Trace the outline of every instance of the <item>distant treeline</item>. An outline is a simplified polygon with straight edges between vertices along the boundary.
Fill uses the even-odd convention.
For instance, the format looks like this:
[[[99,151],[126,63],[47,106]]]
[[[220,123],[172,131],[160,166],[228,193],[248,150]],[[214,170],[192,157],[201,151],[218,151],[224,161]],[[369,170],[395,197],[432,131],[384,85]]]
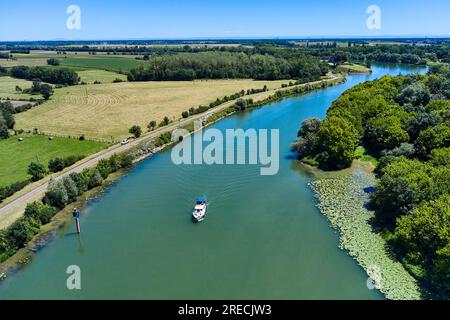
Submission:
[[[79,78],[78,74],[74,71],[70,69],[66,68],[59,68],[37,67],[17,66],[10,69],[10,75],[15,78],[30,80],[30,81],[37,80],[53,84],[66,85],[74,85],[79,82]]]
[[[296,79],[306,81],[312,81],[320,79],[328,70],[328,66],[317,58],[299,53],[284,56],[276,55],[249,54],[242,52],[235,53],[229,52],[203,52],[193,54],[187,53],[157,57],[151,59],[148,66],[135,69],[130,72],[128,77],[129,81],[152,81],[175,80],[214,79],[249,78],[261,80]]]
[[[367,62],[365,63],[376,62],[403,63],[422,65],[426,64],[427,60],[433,61],[450,62],[450,47],[448,43],[436,45],[378,45],[374,46],[364,45],[356,45],[349,43],[347,47],[313,46],[305,46],[301,48],[303,52],[317,56],[324,60],[338,63],[347,61],[358,62]]]

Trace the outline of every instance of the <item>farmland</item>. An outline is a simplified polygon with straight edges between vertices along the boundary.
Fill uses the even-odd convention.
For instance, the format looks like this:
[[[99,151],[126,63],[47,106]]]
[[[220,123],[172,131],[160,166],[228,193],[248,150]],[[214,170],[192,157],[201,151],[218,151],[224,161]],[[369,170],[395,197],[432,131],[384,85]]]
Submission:
[[[32,87],[32,82],[26,80],[16,79],[6,76],[0,78],[0,98],[3,99],[9,98],[10,99],[28,99],[33,98],[37,99],[42,98],[41,95],[35,95],[25,94],[19,91],[16,91],[16,86],[18,86],[22,89],[26,89]]]
[[[127,81],[127,76],[125,75],[103,70],[86,70],[84,71],[79,71],[77,72],[80,77],[81,81],[85,83],[90,84],[95,83],[93,82],[98,81],[102,83],[112,83],[114,80],[119,79],[123,81]]]
[[[82,155],[86,156],[101,150],[107,145],[94,141],[80,141],[76,139],[62,138],[55,138],[51,142],[46,136],[34,135],[22,135],[23,141],[18,141],[18,137],[13,137],[6,140],[0,140],[0,187],[28,179],[27,170],[29,164],[34,160],[46,165],[50,159],[57,157],[66,157],[74,155]]]
[[[60,59],[62,67],[63,66],[78,67],[82,68],[93,69],[98,69],[117,72],[126,72],[138,67],[146,64],[146,62],[142,60],[137,60],[130,57],[98,56],[99,57],[91,56],[78,56],[76,57],[72,56],[66,58]]]
[[[208,81],[152,82],[115,83],[77,86],[55,89],[55,93],[51,100],[36,108],[16,116],[16,129],[31,130],[36,127],[43,132],[58,135],[67,135],[78,136],[83,134],[92,139],[99,139],[116,140],[128,136],[128,129],[136,123],[145,129],[150,120],[160,121],[166,116],[172,119],[179,119],[182,112],[202,104],[207,104],[219,97],[233,94],[243,89],[262,88],[265,84],[271,89],[278,88],[287,81],[220,80],[210,80]]]

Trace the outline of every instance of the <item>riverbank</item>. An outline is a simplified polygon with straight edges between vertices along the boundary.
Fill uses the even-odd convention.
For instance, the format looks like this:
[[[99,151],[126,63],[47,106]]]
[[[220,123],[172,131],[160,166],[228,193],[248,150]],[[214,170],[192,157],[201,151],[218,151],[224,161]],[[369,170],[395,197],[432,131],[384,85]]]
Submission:
[[[318,201],[317,206],[330,222],[332,227],[339,232],[341,249],[347,251],[367,273],[373,281],[371,285],[380,290],[388,300],[421,300],[423,295],[417,282],[408,272],[400,262],[395,259],[389,250],[383,237],[377,232],[376,228],[372,223],[373,214],[368,207],[369,197],[375,184],[375,176],[358,164],[351,169],[341,172],[321,174],[315,174],[311,186],[315,193]]]
[[[67,229],[73,221],[72,213],[74,208],[82,209],[91,201],[97,198],[118,179],[129,171],[126,169],[122,169],[114,173],[110,174],[101,186],[97,187],[86,192],[82,195],[74,202],[68,205],[57,213],[52,219],[50,223],[42,226],[38,234],[37,233],[25,247],[20,249],[13,255],[6,260],[0,263],[0,281],[18,271],[31,262],[34,254],[38,252],[56,238],[59,233]]]

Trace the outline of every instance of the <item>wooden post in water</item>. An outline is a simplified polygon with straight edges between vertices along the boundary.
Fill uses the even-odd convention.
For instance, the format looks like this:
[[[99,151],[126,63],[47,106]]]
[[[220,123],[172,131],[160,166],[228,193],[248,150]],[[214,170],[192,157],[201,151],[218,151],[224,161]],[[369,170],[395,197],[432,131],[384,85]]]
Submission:
[[[75,221],[77,233],[79,234],[81,233],[80,224],[79,217],[80,219],[80,214],[78,210],[76,209],[78,208],[74,208],[73,212],[73,216]]]

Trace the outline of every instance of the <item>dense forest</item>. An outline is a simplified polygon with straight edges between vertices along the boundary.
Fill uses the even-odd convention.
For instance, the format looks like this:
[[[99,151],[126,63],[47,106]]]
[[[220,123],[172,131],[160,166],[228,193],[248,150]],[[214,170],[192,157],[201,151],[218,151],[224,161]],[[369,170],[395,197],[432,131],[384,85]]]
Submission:
[[[202,52],[200,53],[184,53],[173,55],[167,55],[155,57],[150,59],[148,67],[136,69],[132,70],[127,78],[131,81],[147,81],[178,80],[211,79],[248,78],[263,80],[296,79],[305,82],[317,80],[322,76],[326,74],[328,70],[328,65],[322,62],[317,58],[297,52],[291,52],[285,55],[277,54],[249,54],[242,52]]]
[[[299,151],[301,159],[311,164],[316,164],[327,170],[342,169],[350,166],[355,157],[355,150],[360,144],[373,156],[380,160],[376,170],[379,180],[372,198],[372,204],[376,212],[376,221],[384,229],[390,244],[401,259],[415,271],[416,276],[430,283],[447,298],[450,294],[450,70],[447,66],[431,67],[429,74],[392,77],[388,76],[376,81],[363,83],[345,92],[330,108],[325,120],[309,119],[303,123],[299,133],[299,140],[292,146]]]

